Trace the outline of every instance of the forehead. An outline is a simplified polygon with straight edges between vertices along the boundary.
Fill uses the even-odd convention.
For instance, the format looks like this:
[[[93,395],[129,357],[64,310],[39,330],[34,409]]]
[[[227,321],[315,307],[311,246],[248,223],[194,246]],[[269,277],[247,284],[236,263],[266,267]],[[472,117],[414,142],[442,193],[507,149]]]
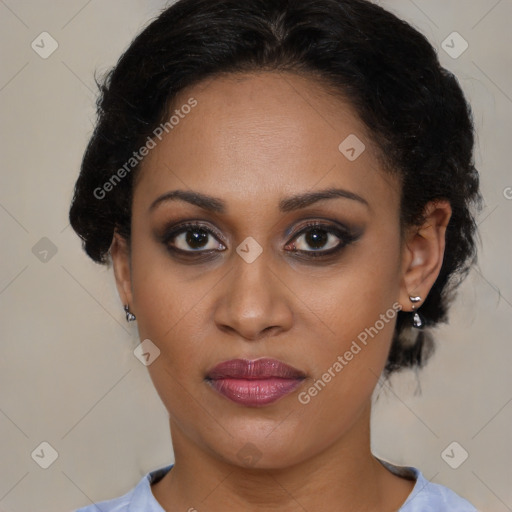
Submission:
[[[290,195],[316,187],[341,186],[361,195],[382,192],[390,177],[382,171],[378,156],[379,150],[370,138],[367,130],[348,101],[333,93],[317,80],[289,73],[261,72],[215,77],[182,91],[174,100],[169,116],[174,115],[174,127],[159,140],[142,163],[138,194],[155,196],[167,188],[189,188],[240,202],[254,200],[257,195],[268,197]],[[197,102],[191,110],[183,106]]]

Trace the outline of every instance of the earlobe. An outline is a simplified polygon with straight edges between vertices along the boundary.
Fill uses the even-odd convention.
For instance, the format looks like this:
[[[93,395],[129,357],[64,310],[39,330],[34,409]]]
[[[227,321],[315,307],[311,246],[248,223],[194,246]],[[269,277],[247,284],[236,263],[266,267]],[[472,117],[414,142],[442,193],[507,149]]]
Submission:
[[[400,302],[403,306],[403,311],[411,311],[419,308],[426,298],[440,273],[444,256],[446,231],[452,212],[449,202],[445,200],[436,200],[428,203],[425,210],[423,223],[419,226],[411,227],[406,235],[403,251],[402,284],[400,292]],[[409,297],[421,297],[421,301],[412,304]]]
[[[110,249],[117,289],[120,297],[124,305],[131,305],[133,302],[131,279],[130,249],[127,240],[116,231],[114,234],[112,243]]]

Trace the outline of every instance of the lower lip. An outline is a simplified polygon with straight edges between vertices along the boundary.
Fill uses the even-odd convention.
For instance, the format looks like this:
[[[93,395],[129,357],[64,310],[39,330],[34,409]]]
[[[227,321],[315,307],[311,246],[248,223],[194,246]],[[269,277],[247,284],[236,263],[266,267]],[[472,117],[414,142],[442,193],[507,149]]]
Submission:
[[[253,380],[229,378],[223,378],[208,381],[213,388],[222,395],[236,403],[246,406],[253,407],[263,406],[274,402],[286,395],[292,392],[302,383],[302,379],[267,378],[269,379]]]

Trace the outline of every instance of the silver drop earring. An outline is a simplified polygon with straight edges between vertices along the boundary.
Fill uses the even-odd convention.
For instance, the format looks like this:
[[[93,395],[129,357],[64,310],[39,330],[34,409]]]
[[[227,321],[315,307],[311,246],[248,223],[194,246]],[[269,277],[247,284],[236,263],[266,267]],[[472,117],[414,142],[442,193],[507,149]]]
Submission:
[[[124,310],[126,314],[126,321],[129,322],[136,320],[136,316],[132,313],[130,312],[129,307],[128,305],[124,305]]]
[[[425,326],[425,321],[422,315],[417,311],[415,311],[415,304],[416,304],[422,301],[421,297],[417,296],[410,296],[409,298],[412,304],[413,315],[412,326],[417,329],[423,329]]]

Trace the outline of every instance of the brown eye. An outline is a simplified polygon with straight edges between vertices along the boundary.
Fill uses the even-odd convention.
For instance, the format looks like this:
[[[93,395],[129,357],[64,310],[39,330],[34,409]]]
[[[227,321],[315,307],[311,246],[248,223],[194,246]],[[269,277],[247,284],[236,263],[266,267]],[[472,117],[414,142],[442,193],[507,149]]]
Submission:
[[[225,246],[220,242],[216,238],[211,230],[199,224],[191,224],[187,225],[183,225],[165,236],[164,243],[170,248],[183,252],[209,252],[217,250],[224,250]]]
[[[336,226],[314,222],[308,224],[303,230],[298,233],[286,247],[292,252],[302,254],[313,257],[319,257],[333,255],[345,247],[359,238],[361,234],[357,234],[353,232],[348,228],[343,228]]]
[[[313,228],[299,236],[294,244],[296,250],[307,251],[307,247],[311,248],[316,251],[320,249],[327,250],[337,246],[340,241],[338,237],[325,229]]]

